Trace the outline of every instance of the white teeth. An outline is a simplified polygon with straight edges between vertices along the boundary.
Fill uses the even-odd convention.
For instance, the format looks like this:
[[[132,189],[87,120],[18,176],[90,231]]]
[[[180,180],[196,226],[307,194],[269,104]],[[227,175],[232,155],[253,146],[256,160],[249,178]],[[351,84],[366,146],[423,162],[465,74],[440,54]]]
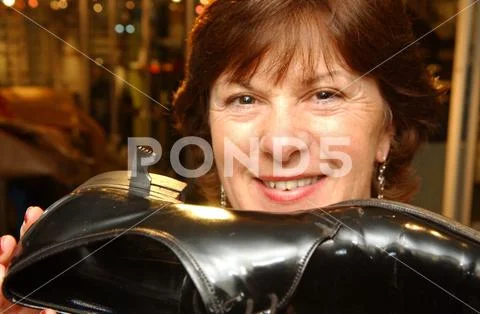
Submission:
[[[298,180],[296,181],[287,181],[286,183],[286,187],[288,190],[292,190],[297,188],[298,186],[297,182],[298,182]]]
[[[275,183],[275,188],[281,190],[286,190],[286,182],[284,181],[279,181]]]
[[[320,177],[316,176],[317,177],[306,178],[297,180],[283,181],[265,181],[264,184],[268,187],[272,189],[276,189],[285,191],[286,190],[293,190],[299,187],[302,187],[314,184],[319,181]]]

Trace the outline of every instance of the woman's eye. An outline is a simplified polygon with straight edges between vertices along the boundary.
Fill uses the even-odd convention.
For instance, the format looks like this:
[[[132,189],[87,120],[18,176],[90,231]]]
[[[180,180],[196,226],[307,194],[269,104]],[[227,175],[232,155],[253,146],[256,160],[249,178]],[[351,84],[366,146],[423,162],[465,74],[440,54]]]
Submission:
[[[255,103],[255,98],[254,98],[250,96],[245,95],[243,96],[238,97],[238,103],[242,105],[251,105]]]
[[[246,106],[254,105],[257,101],[254,97],[247,95],[243,95],[239,96],[235,96],[228,99],[226,103],[229,105]]]
[[[323,100],[329,100],[337,96],[338,96],[338,92],[330,91],[321,91],[317,93],[316,93],[315,97],[319,100],[325,101]]]

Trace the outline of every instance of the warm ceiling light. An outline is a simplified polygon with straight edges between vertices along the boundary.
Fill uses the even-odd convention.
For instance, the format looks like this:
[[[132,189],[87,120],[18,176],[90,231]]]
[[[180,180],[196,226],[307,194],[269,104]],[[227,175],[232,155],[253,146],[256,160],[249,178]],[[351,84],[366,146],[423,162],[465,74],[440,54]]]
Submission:
[[[68,7],[68,3],[67,0],[59,0],[58,3],[59,8],[62,9],[66,9]]]
[[[3,4],[9,7],[11,7],[15,4],[15,0],[3,0]]]
[[[56,10],[55,11],[60,9],[59,4],[57,1],[54,0],[50,2],[50,6],[52,10]]]
[[[131,1],[127,1],[125,5],[127,9],[132,10],[135,8],[135,2],[130,0]]]
[[[98,3],[97,3],[93,5],[93,8],[94,12],[99,13],[101,13],[103,11],[103,7],[102,4]]]
[[[39,4],[38,1],[39,0],[28,0],[28,5],[32,8],[37,8]]]

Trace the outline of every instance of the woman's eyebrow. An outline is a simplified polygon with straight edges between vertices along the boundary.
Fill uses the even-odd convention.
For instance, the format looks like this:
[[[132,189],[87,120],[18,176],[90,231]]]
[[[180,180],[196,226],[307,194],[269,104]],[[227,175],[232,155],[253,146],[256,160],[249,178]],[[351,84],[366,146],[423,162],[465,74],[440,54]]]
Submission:
[[[238,86],[246,89],[249,90],[260,93],[262,92],[261,90],[255,87],[247,80],[241,80],[237,81],[232,81],[226,84],[229,85],[234,86]]]
[[[323,72],[319,72],[312,76],[300,79],[294,88],[303,90],[306,87],[311,87],[323,81],[329,81],[329,82],[337,80],[344,83],[354,82],[355,76],[347,71],[339,70],[332,70],[334,71]],[[234,80],[223,82],[227,86],[236,86],[259,93],[263,92],[260,86],[256,86],[252,85],[250,80],[244,79],[246,80]]]
[[[330,80],[335,80],[336,78],[343,79],[349,81],[353,81],[355,77],[351,74],[345,71],[338,70],[334,70],[334,71],[325,72],[321,73],[317,73],[313,76],[307,77],[301,80],[299,84],[303,86],[310,86],[314,85],[319,82],[321,82],[327,80],[332,81]]]

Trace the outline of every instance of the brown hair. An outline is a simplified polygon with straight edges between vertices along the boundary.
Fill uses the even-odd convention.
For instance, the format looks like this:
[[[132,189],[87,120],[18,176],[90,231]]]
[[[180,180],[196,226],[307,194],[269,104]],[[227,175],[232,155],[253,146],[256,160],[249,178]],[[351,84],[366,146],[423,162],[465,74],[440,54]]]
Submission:
[[[395,132],[389,156],[386,177],[385,198],[408,202],[419,186],[411,166],[411,161],[420,144],[426,140],[439,111],[437,104],[438,94],[421,61],[415,46],[404,49],[415,40],[402,0],[213,0],[198,19],[189,39],[190,52],[186,69],[186,76],[174,98],[174,107],[177,126],[183,135],[201,136],[211,143],[211,137],[208,118],[210,89],[222,73],[229,73],[234,80],[251,77],[268,54],[273,77],[278,82],[283,78],[294,58],[301,57],[306,71],[315,69],[315,57],[322,53],[327,65],[333,57],[351,71],[374,78],[391,113]],[[216,170],[212,169],[211,173],[202,179],[209,182],[208,186],[219,192]],[[372,193],[375,193],[376,174],[374,176]]]

